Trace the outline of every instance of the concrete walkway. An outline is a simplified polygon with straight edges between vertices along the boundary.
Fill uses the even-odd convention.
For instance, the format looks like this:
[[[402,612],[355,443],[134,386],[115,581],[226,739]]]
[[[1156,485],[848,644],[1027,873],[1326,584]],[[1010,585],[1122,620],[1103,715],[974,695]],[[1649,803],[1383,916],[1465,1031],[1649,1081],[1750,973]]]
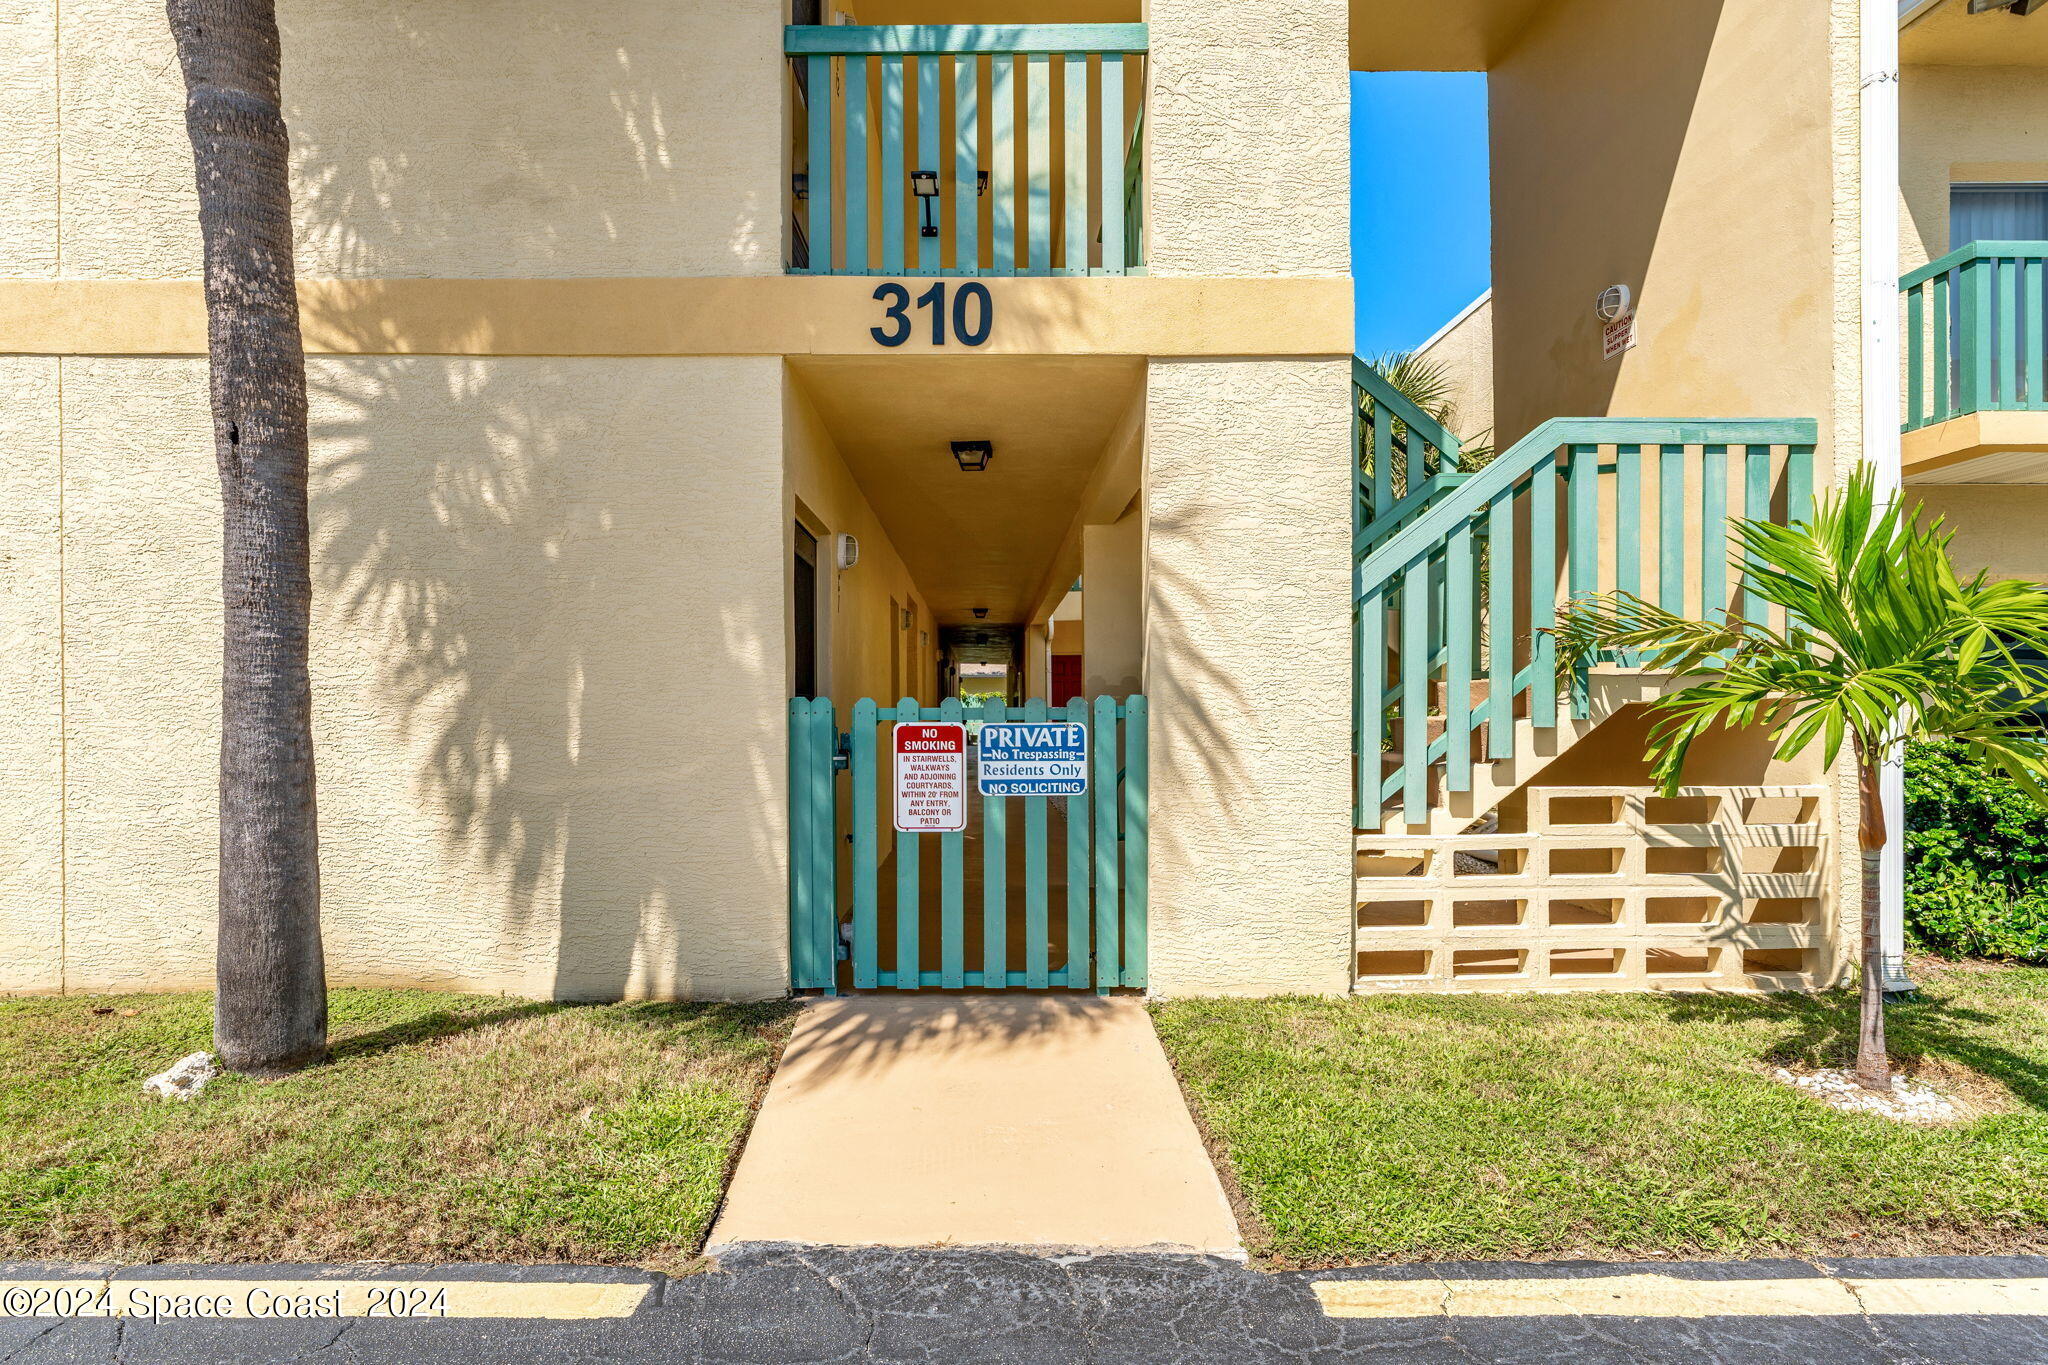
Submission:
[[[1243,1255],[1231,1211],[1143,1007],[1135,998],[1056,995],[863,996],[816,1001],[804,1011],[769,1089],[707,1249],[712,1254],[762,1243],[901,1247],[976,1246],[1072,1250],[1166,1250],[1232,1257]]]

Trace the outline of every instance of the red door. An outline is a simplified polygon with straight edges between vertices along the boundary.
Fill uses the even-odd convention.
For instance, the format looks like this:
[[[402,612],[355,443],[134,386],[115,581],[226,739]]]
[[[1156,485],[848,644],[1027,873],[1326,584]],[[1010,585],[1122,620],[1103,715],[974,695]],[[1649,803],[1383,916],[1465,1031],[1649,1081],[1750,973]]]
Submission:
[[[1064,704],[1082,694],[1082,655],[1051,655],[1050,696],[1048,700],[1055,704]]]

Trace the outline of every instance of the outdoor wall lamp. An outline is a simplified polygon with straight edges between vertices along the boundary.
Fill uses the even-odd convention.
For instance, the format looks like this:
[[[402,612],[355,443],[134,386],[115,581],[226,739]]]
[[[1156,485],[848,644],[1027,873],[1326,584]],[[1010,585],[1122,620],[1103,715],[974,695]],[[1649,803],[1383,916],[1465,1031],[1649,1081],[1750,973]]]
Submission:
[[[985,169],[977,170],[977,197],[982,197],[986,195],[990,181],[990,172]]]
[[[988,617],[989,609],[985,607],[976,607],[971,609],[973,617],[978,620]]]
[[[808,200],[808,174],[804,172],[794,172],[791,177],[793,196],[798,201]]]
[[[966,440],[950,442],[952,455],[962,472],[980,472],[986,470],[993,455],[992,442],[985,440]]]
[[[923,221],[920,231],[922,237],[933,238],[939,236],[939,229],[935,220],[936,200],[939,193],[939,179],[937,171],[917,170],[911,173],[911,188],[923,205]]]

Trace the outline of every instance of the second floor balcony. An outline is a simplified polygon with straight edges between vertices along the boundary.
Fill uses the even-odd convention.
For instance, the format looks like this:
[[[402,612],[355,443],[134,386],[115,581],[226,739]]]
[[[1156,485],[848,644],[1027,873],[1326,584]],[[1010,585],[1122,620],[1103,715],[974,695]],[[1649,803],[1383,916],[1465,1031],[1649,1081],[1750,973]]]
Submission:
[[[2048,412],[2048,390],[2044,390],[2044,362],[2048,362],[2048,338],[2044,338],[2044,314],[2048,314],[2047,241],[1975,241],[1902,277],[1906,316],[1906,430],[1910,432],[1974,414],[1997,412]]]
[[[1147,30],[1142,23],[1106,24],[790,26],[784,42],[792,79],[790,273],[853,275],[1035,276],[1144,273],[1142,136]]]

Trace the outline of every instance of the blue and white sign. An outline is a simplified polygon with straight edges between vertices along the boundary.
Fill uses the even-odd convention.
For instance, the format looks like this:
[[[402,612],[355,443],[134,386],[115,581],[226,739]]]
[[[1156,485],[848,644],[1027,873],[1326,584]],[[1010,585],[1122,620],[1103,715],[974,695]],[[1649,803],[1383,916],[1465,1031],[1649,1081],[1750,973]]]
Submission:
[[[980,729],[978,749],[978,791],[984,796],[1074,796],[1086,794],[1088,777],[1088,728],[1078,723],[1051,721],[1047,722],[985,722]]]

